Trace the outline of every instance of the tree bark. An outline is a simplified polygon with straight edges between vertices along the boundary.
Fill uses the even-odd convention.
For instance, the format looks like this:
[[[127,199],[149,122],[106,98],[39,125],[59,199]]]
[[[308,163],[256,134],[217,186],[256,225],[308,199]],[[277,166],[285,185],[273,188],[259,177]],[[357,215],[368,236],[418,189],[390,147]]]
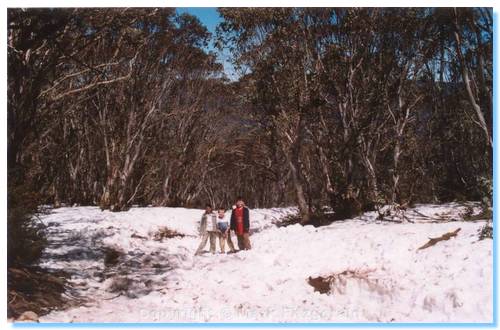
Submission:
[[[474,111],[477,118],[476,122],[482,130],[484,134],[485,142],[491,152],[493,146],[493,142],[486,122],[481,108],[477,102],[471,86],[469,74],[467,65],[464,58],[462,51],[462,43],[460,34],[460,30],[458,24],[458,17],[457,12],[455,7],[454,11],[455,15],[455,32],[454,30],[455,46],[456,52],[459,60],[462,77],[466,90],[469,101]]]

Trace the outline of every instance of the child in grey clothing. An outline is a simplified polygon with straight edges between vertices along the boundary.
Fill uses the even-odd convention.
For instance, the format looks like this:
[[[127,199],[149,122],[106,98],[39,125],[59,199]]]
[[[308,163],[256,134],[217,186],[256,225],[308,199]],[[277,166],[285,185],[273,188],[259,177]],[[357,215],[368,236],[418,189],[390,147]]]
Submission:
[[[195,254],[196,255],[200,255],[205,247],[208,239],[210,240],[210,251],[213,255],[215,253],[216,241],[218,234],[216,215],[213,211],[211,205],[207,203],[206,207],[205,212],[202,216],[199,229],[199,233],[202,239],[202,240]]]

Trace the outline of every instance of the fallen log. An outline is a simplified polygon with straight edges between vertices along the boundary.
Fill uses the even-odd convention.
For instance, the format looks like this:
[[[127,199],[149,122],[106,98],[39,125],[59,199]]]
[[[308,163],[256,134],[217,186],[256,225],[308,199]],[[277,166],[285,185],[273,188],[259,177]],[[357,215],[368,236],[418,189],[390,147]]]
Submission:
[[[185,235],[174,230],[172,230],[166,227],[160,227],[158,231],[154,234],[153,239],[153,240],[162,242],[164,238],[169,238],[180,237],[184,237]]]
[[[413,210],[411,211],[418,215],[429,220],[431,220],[435,222],[447,222],[456,221],[456,219],[451,216],[438,215],[438,217],[433,217],[422,213],[417,210]]]
[[[378,215],[377,220],[393,222],[397,223],[401,223],[405,222],[414,223],[414,221],[409,218],[406,213],[408,206],[406,203],[402,205],[396,203],[383,210],[380,208],[377,209]]]
[[[131,238],[136,238],[144,240],[147,240],[148,238],[144,236],[138,235],[140,234],[133,233],[131,236]]]
[[[456,231],[446,233],[439,237],[435,238],[429,238],[429,241],[418,249],[419,250],[427,248],[434,245],[440,241],[448,240],[453,237],[456,237],[461,228],[459,228],[455,230]]]

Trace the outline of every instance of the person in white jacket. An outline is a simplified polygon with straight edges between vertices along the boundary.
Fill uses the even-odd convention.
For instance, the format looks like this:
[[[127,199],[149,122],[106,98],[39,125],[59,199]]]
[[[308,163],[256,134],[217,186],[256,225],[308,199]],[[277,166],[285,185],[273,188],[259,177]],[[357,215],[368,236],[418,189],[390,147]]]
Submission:
[[[195,254],[196,255],[200,255],[205,247],[208,239],[210,240],[210,252],[215,255],[216,241],[218,234],[216,215],[213,211],[211,204],[207,204],[206,207],[205,212],[202,216],[199,229],[199,233],[202,239],[202,240]]]

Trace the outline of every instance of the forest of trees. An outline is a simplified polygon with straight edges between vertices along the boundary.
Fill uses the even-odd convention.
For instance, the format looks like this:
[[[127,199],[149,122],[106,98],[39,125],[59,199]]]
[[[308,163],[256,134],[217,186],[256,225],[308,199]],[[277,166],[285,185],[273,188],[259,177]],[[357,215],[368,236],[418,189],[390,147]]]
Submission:
[[[213,36],[194,15],[178,14],[174,8],[80,9],[8,9],[8,194],[9,254],[12,258],[39,234],[27,221],[38,205],[96,205],[114,211],[124,211],[134,205],[202,207],[206,202],[228,205],[240,194],[251,207],[298,206],[303,224],[325,207],[331,207],[338,218],[347,218],[381,205],[490,199],[492,180],[492,113],[493,49],[492,9],[483,8],[339,8],[219,8],[222,22]],[[210,42],[230,54],[240,79],[228,80],[215,52],[208,51]]]

